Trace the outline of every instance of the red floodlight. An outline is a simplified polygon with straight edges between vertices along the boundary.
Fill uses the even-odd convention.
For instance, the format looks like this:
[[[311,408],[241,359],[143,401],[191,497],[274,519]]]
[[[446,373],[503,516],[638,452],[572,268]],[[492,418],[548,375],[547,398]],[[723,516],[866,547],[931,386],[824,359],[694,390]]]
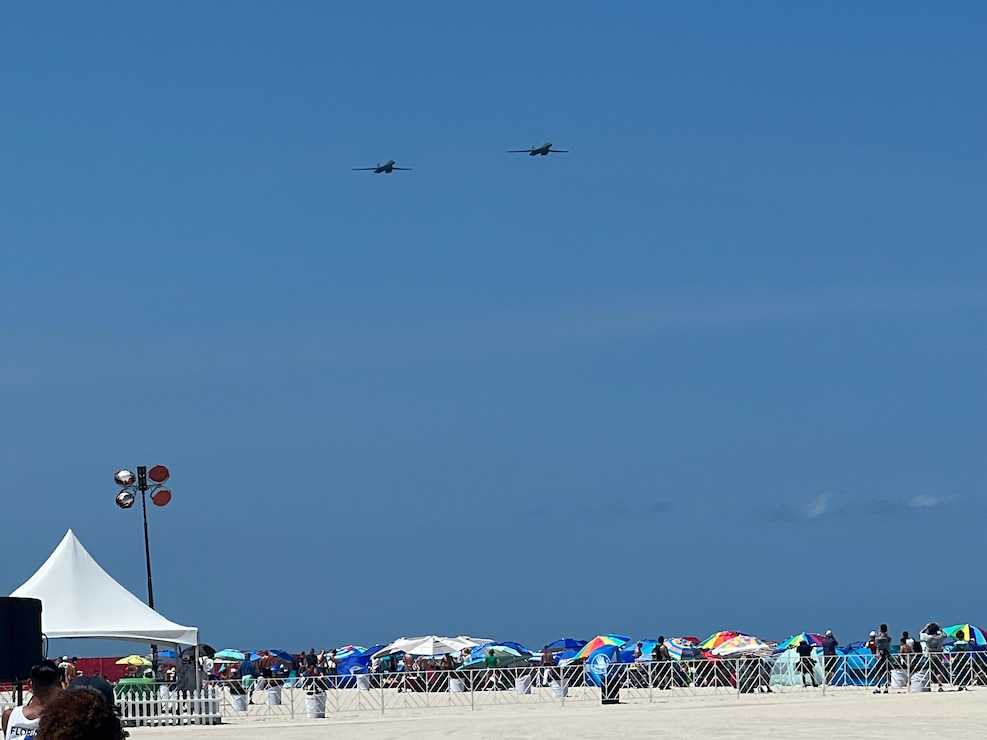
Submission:
[[[169,489],[161,488],[150,495],[153,503],[158,506],[164,506],[169,503],[172,497],[172,493]]]
[[[157,465],[148,470],[148,477],[154,484],[161,484],[168,480],[170,474],[168,468],[162,465]]]

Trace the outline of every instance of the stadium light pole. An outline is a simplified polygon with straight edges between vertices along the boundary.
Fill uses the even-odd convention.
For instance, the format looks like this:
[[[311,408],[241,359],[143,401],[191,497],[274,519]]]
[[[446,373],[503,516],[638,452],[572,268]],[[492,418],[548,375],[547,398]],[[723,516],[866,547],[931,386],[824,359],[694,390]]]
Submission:
[[[143,518],[143,528],[147,579],[148,601],[149,608],[154,609],[154,601],[146,501],[149,492],[152,502],[158,506],[164,506],[171,501],[171,490],[163,486],[170,476],[168,468],[162,465],[156,465],[149,470],[144,466],[138,466],[136,475],[128,469],[121,469],[115,475],[115,481],[121,488],[115,499],[117,506],[122,509],[129,509],[135,504],[137,492],[141,495]],[[152,662],[157,669],[157,646],[152,643]]]

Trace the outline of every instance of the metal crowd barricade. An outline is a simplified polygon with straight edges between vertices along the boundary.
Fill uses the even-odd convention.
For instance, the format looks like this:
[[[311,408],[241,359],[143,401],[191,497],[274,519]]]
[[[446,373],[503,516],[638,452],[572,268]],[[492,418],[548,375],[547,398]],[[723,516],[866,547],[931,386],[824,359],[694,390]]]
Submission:
[[[280,701],[270,699],[273,686],[257,682],[245,693],[239,681],[225,682],[216,688],[220,711],[224,717],[241,715],[320,719],[340,715],[400,712],[410,710],[453,708],[470,709],[531,704],[562,705],[572,701],[600,701],[605,698],[587,665],[535,667],[460,670],[436,669],[304,678],[279,683]],[[887,683],[891,692],[936,690],[937,678],[951,689],[970,686],[987,686],[987,653],[972,652],[961,655],[893,655],[886,664],[869,654],[815,656],[805,664],[793,653],[772,656],[613,664],[607,672],[608,690],[617,690],[621,702],[664,702],[686,697],[735,695],[741,701],[745,696],[775,693],[872,690]]]

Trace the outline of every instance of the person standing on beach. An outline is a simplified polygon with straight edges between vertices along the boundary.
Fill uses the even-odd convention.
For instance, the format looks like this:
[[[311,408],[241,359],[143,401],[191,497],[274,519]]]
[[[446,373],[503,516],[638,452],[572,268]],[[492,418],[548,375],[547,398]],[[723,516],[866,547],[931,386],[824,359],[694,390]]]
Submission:
[[[883,679],[883,693],[889,693],[890,682],[891,660],[890,653],[891,639],[888,633],[888,628],[886,624],[881,624],[880,629],[874,640],[877,658],[876,675],[877,676],[876,687],[873,693],[882,693],[881,688]]]
[[[836,649],[839,644],[831,630],[827,629],[822,640],[822,645],[826,682],[829,685],[832,681],[834,676],[838,661]]]
[[[813,655],[813,647],[803,638],[796,647],[796,651],[799,656],[799,667],[802,679],[803,687],[807,687],[806,676],[808,675],[811,681],[813,687],[819,687],[814,673],[815,663]]]
[[[660,634],[652,651],[652,659],[655,669],[655,685],[661,689],[666,689],[670,687],[671,657],[663,635]]]
[[[964,630],[961,629],[956,632],[950,658],[950,663],[953,685],[957,687],[957,691],[964,691],[968,682],[969,676],[968,655],[969,645]]]
[[[2,717],[2,729],[4,740],[18,740],[22,738],[30,739],[36,732],[46,708],[63,690],[64,673],[54,662],[46,660],[32,667],[30,688],[31,698],[24,707],[19,706],[4,710]]]
[[[553,668],[555,665],[555,656],[547,647],[542,650],[540,663],[542,667],[542,685],[547,686],[554,678],[554,673]]]
[[[498,665],[498,660],[494,651],[491,647],[484,658],[484,663],[487,669],[484,681],[484,688],[491,688],[496,689],[498,683],[496,670]]]
[[[252,693],[254,686],[257,670],[255,664],[250,658],[250,654],[246,653],[242,662],[240,663],[238,673],[239,673],[241,685],[249,697],[249,703],[253,703]]]
[[[939,693],[944,690],[942,684],[943,680],[948,678],[943,661],[943,645],[945,641],[945,635],[937,622],[929,622],[920,632],[920,637],[923,647],[923,652],[928,659],[931,679],[937,683]]]

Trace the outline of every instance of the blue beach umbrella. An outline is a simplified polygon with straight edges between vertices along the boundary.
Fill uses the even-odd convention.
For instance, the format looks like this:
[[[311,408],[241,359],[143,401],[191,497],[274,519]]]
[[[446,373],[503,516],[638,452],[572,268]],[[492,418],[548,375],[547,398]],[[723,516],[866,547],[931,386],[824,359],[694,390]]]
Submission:
[[[566,637],[547,644],[543,649],[544,651],[555,652],[559,652],[571,650],[579,651],[588,641]]]

